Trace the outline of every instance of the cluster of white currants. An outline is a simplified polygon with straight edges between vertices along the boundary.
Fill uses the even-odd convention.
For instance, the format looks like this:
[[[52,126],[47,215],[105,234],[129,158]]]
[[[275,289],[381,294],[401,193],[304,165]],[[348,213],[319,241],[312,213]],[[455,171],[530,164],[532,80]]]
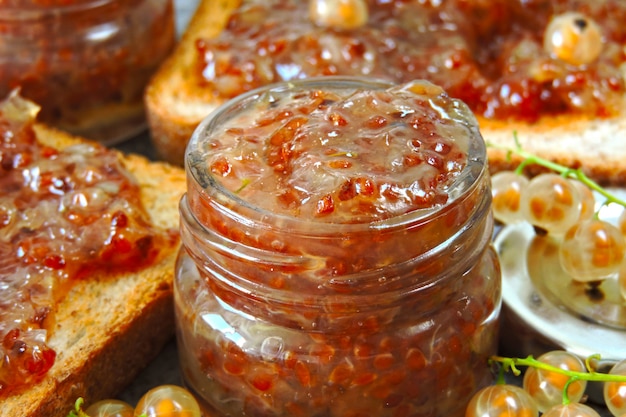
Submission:
[[[68,417],[202,417],[199,405],[193,395],[183,387],[172,385],[161,385],[150,390],[144,394],[135,407],[125,402],[113,399],[108,399],[100,401],[90,405],[83,411],[82,404],[82,400],[77,401],[76,409],[70,412]]]
[[[474,395],[466,409],[466,417],[499,417],[503,416],[536,417],[542,412],[542,417],[601,417],[594,408],[580,402],[584,397],[588,381],[600,381],[604,384],[603,393],[605,403],[610,413],[616,417],[626,417],[626,359],[616,363],[607,374],[587,371],[587,367],[579,357],[569,352],[557,350],[548,352],[535,359],[531,358],[521,359],[499,358],[504,363],[529,366],[524,374],[522,386],[507,384],[495,384],[482,389]]]
[[[626,299],[626,209],[614,223],[597,217],[596,199],[591,189],[585,184],[577,179],[551,172],[538,175],[531,179],[512,171],[502,171],[492,176],[493,211],[495,219],[506,224],[511,224],[525,221],[533,225],[539,233],[546,233],[559,239],[559,257],[562,268],[577,282],[598,282],[609,278],[618,280],[622,296]],[[613,202],[617,202],[623,205],[620,200],[612,198]]]

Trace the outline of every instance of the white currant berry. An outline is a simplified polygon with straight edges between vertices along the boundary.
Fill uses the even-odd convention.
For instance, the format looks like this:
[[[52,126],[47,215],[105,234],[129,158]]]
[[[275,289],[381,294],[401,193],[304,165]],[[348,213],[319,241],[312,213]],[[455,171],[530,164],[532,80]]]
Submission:
[[[576,402],[572,402],[567,404],[560,404],[556,405],[542,414],[542,417],[601,417],[599,413],[588,405]]]
[[[580,212],[579,221],[583,220],[590,219],[594,216],[595,212],[595,206],[596,202],[595,197],[592,191],[588,186],[581,182],[575,179],[570,179],[570,182],[575,186],[579,193],[581,200],[581,205]]]
[[[559,258],[563,269],[577,281],[586,282],[605,279],[618,272],[623,262],[626,249],[626,241],[618,228],[612,224],[599,219],[591,219],[580,222],[569,229],[563,238],[559,250]]]
[[[602,52],[603,46],[603,38],[600,26],[590,18],[580,13],[574,12],[569,12],[555,16],[548,25],[544,34],[544,49],[551,55],[569,64],[576,65],[582,65],[589,64],[596,60]]]
[[[485,387],[476,393],[470,401],[466,409],[465,417],[499,417],[503,416],[512,417],[537,417],[539,413],[536,404],[526,391],[520,387],[514,385],[504,384],[498,384]]]
[[[517,174],[512,171],[502,171],[493,175],[491,179],[492,187],[492,205],[494,218],[499,221],[506,224],[512,224],[524,221],[524,215],[520,208],[522,190],[526,187],[529,181],[527,177]]]
[[[562,373],[542,369],[532,368],[526,370],[523,380],[523,387],[535,401],[539,410],[543,412],[562,402],[563,391],[570,378]],[[542,362],[564,370],[580,372],[584,372],[585,368],[584,364],[580,358],[569,352],[560,350],[556,350],[545,353],[536,359]],[[569,384],[567,391],[569,399],[574,402],[579,401],[582,397],[586,388],[587,382],[583,380],[578,380]]]
[[[522,192],[521,197],[521,209],[527,221],[533,225],[543,229],[552,234],[563,234],[578,221],[581,211],[581,197],[576,187],[567,179],[554,173],[545,173],[532,178]]]

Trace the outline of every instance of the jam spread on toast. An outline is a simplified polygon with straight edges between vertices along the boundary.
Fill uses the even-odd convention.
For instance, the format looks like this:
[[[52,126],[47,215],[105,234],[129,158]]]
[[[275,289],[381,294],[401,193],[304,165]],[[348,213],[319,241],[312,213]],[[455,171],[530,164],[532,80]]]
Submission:
[[[32,382],[43,376],[54,363],[56,353],[47,343],[49,333],[53,331],[55,310],[58,303],[76,281],[98,274],[99,279],[115,279],[114,273],[135,271],[154,262],[163,248],[176,242],[175,234],[156,228],[142,205],[139,186],[126,169],[117,154],[98,144],[78,143],[60,150],[39,142],[33,123],[39,107],[14,93],[0,105],[0,224],[0,393]]]
[[[350,29],[314,24],[308,13],[308,1],[281,0],[245,1],[231,16],[225,28],[216,39],[197,39],[198,69],[204,86],[211,89],[217,97],[231,98],[245,91],[273,82],[325,75],[359,75],[401,83],[416,79],[426,79],[444,88],[451,96],[465,101],[476,114],[489,119],[534,122],[544,115],[572,114],[593,117],[609,117],[621,111],[626,87],[623,74],[626,61],[626,2],[619,0],[536,0],[530,1],[502,0],[444,0],[440,1],[406,0],[369,0],[369,19],[365,25]],[[551,44],[549,39],[555,31],[575,48],[589,44],[592,49],[580,53],[560,44]],[[554,18],[575,11],[581,15],[556,27],[550,25]]]

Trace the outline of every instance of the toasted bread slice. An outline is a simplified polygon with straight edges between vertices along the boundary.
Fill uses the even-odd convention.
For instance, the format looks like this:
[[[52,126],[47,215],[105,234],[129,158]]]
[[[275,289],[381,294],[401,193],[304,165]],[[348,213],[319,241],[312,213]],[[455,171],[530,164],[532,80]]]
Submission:
[[[153,359],[174,333],[172,286],[175,260],[179,243],[166,248],[157,262],[135,273],[124,273],[117,276],[93,276],[77,282],[59,305],[55,317],[55,326],[47,344],[57,352],[56,362],[42,380],[20,392],[0,397],[0,417],[66,417],[78,397],[83,397],[88,404],[100,399],[111,398],[133,380],[137,373]],[[162,163],[154,163],[138,155],[118,155],[140,185],[142,201],[155,226],[176,230],[178,225],[178,202],[185,189],[184,170]],[[36,136],[44,143],[58,149],[80,142],[80,139],[42,125],[35,125]]]
[[[232,12],[241,4],[241,0],[201,0],[180,41],[171,55],[165,61],[150,82],[146,90],[145,99],[148,123],[155,148],[159,156],[169,162],[182,165],[185,148],[188,141],[198,123],[222,102],[209,91],[198,87],[202,81],[197,71],[196,56],[196,40],[200,38],[211,38],[220,34]]]
[[[149,85],[145,96],[149,125],[156,150],[161,157],[175,164],[182,164],[186,144],[194,129],[202,119],[223,102],[219,97],[214,96],[210,90],[203,88],[196,62],[196,41],[201,38],[215,38],[225,26],[231,13],[241,4],[241,0],[224,0],[218,1],[202,0],[188,28],[174,52],[159,70]],[[595,119],[575,115],[547,116],[533,123],[502,121],[478,118],[485,141],[498,146],[515,148],[514,132],[516,132],[521,146],[524,150],[574,168],[581,168],[589,175],[603,184],[622,185],[626,184],[626,129],[626,97],[623,105],[624,113],[611,118]],[[509,158],[507,152],[490,147],[488,153],[492,171],[513,168],[520,162],[520,158]],[[532,167],[527,171],[532,174],[540,171]]]
[[[492,172],[513,169],[523,160],[519,157],[514,155],[508,155],[506,151],[499,148],[515,149],[518,145],[525,151],[574,169],[580,169],[596,181],[604,185],[626,186],[626,96],[623,106],[624,113],[610,118],[596,119],[572,116],[545,117],[532,124],[479,119],[480,129],[485,140],[492,146],[488,148],[489,164]],[[530,165],[526,171],[530,175],[545,171],[537,165]],[[515,136],[519,141],[516,145]]]

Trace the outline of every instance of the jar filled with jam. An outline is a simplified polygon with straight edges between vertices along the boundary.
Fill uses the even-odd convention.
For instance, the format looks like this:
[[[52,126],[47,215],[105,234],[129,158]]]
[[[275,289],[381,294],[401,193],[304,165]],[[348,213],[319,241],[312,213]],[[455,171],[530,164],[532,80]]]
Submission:
[[[181,366],[186,384],[197,394],[210,416],[462,416],[472,394],[493,379],[486,359],[495,352],[501,297],[499,264],[490,244],[492,229],[490,181],[485,162],[485,146],[472,114],[462,102],[452,99],[439,87],[421,80],[399,85],[360,79],[327,77],[277,84],[250,92],[224,104],[198,126],[185,152],[188,189],[181,202],[181,232],[183,243],[176,268],[175,305]]]
[[[143,103],[143,91],[151,75],[170,52],[175,42],[175,32],[172,0],[21,0],[0,2],[0,96],[6,96],[11,91],[19,88],[21,95],[41,105],[39,121],[109,145],[134,136],[146,127]]]

